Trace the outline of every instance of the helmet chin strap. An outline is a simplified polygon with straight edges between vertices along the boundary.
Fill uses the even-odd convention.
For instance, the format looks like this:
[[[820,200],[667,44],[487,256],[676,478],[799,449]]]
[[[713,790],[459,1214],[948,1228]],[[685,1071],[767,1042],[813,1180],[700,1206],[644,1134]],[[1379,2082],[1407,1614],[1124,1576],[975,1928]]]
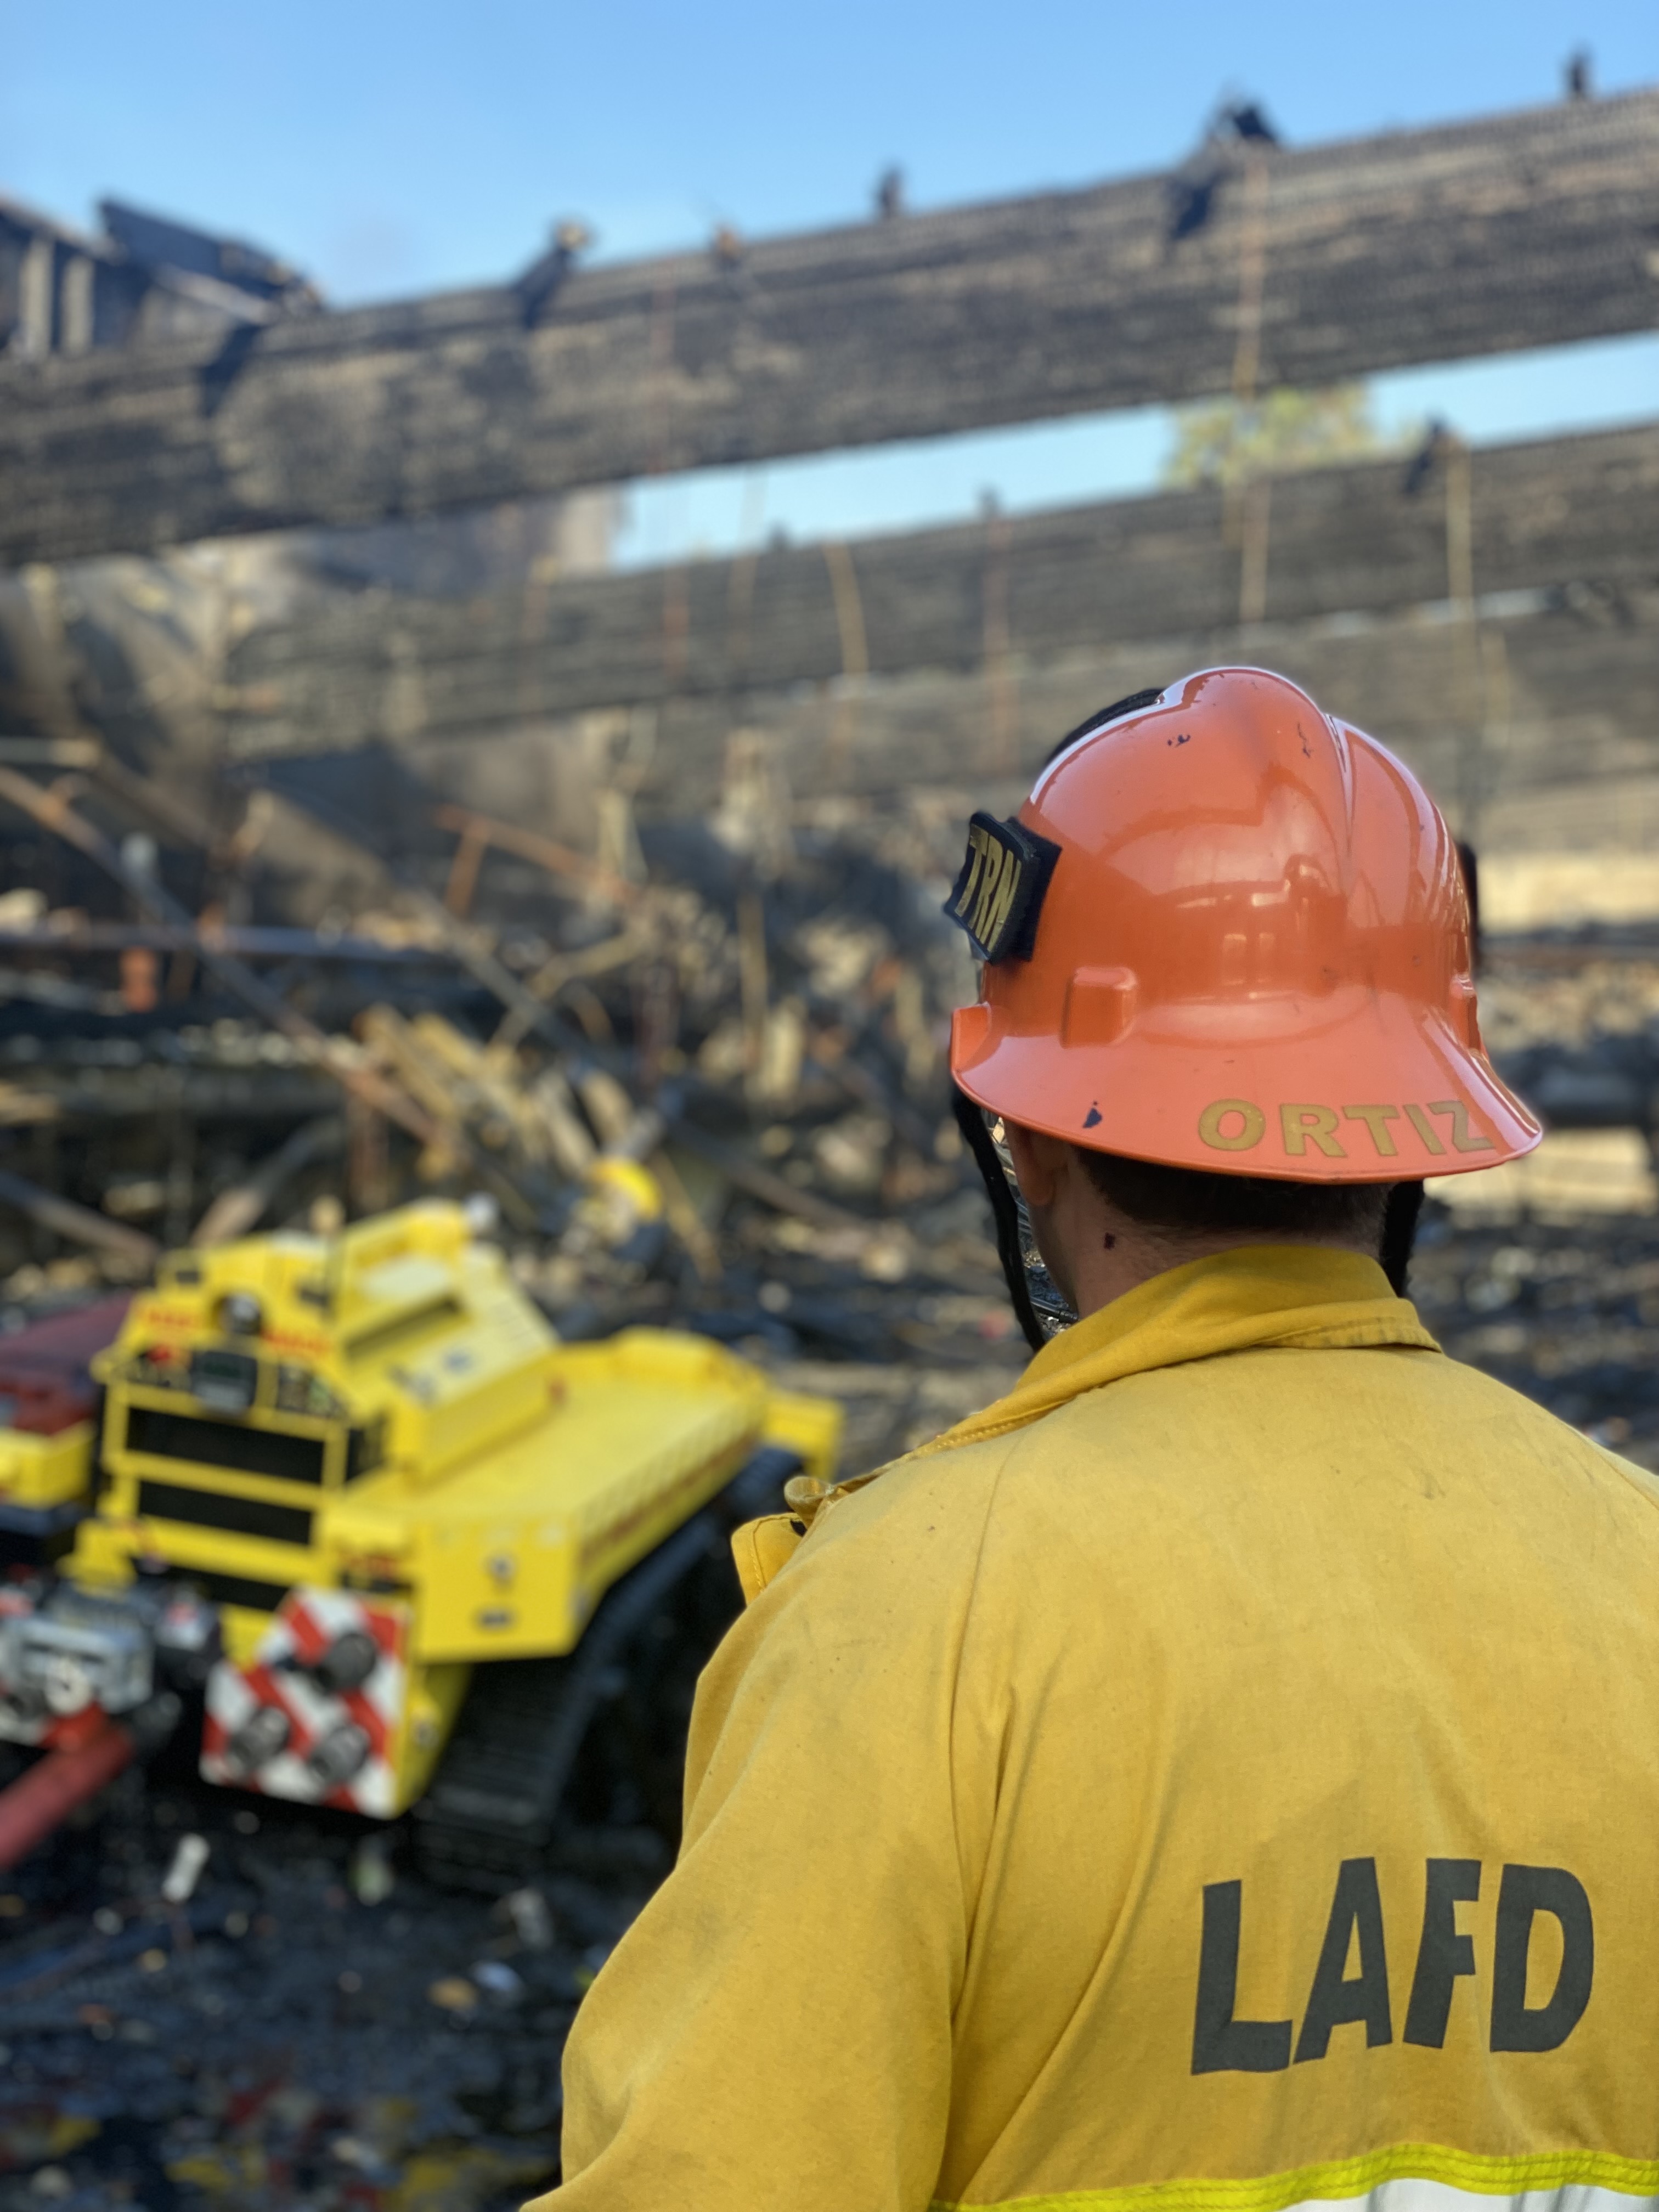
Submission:
[[[1395,1296],[1403,1298],[1407,1295],[1407,1273],[1425,1194],[1425,1184],[1420,1182],[1402,1182],[1390,1188],[1386,1203],[1379,1260]]]
[[[958,1087],[952,1085],[952,1104],[958,1127],[981,1173],[993,1212],[998,1251],[1016,1317],[1030,1346],[1036,1352],[1078,1319],[1076,1311],[1054,1282],[1038,1251],[1029,1214],[1009,1162],[993,1137],[985,1112]]]

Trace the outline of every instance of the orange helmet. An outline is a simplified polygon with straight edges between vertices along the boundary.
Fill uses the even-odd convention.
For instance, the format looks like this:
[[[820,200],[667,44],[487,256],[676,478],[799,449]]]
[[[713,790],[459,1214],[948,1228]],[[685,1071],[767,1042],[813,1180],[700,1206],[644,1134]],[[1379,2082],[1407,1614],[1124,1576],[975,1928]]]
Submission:
[[[1443,817],[1410,772],[1370,738],[1329,717],[1288,680],[1261,670],[1228,668],[1200,672],[1087,724],[1052,757],[1012,822],[974,816],[966,860],[946,906],[983,961],[980,1000],[955,1012],[950,1059],[955,1082],[977,1104],[1083,1146],[1191,1169],[1317,1182],[1400,1182],[1488,1167],[1532,1150],[1540,1126],[1494,1073],[1477,1028],[1468,908],[1456,851]]]

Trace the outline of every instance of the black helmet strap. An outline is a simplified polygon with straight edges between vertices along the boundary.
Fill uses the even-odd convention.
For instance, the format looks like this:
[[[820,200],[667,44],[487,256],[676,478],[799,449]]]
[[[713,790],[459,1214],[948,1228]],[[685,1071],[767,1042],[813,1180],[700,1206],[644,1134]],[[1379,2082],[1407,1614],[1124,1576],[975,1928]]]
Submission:
[[[951,1085],[952,1106],[960,1132],[980,1170],[992,1209],[998,1253],[1017,1320],[1032,1351],[1040,1351],[1049,1340],[1034,1305],[1024,1257],[1024,1238],[1018,1207],[980,1107],[957,1085]]]

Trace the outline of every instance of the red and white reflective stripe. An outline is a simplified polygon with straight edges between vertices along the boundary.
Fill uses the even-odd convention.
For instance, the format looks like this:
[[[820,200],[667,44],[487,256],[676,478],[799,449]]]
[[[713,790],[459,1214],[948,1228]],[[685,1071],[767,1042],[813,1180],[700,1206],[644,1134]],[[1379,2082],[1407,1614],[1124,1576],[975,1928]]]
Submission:
[[[395,1602],[368,1601],[351,1592],[301,1589],[289,1593],[245,1668],[222,1659],[214,1667],[208,1687],[200,1766],[204,1778],[301,1802],[324,1802],[384,1819],[397,1812],[397,1775],[392,1757],[406,1699],[409,1609]],[[340,1637],[354,1632],[369,1635],[380,1654],[373,1673],[359,1687],[337,1692],[324,1689],[312,1671]],[[228,1758],[230,1742],[262,1707],[275,1707],[286,1717],[289,1734],[282,1749],[249,1772]],[[347,1724],[362,1729],[368,1753],[356,1771],[333,1787],[319,1778],[307,1762],[327,1737]]]

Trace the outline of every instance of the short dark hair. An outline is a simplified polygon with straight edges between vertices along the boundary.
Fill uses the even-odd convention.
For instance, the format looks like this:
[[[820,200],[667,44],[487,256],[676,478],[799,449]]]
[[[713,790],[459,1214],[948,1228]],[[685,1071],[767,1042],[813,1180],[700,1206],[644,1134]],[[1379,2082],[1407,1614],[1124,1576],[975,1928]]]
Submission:
[[[1115,1206],[1137,1223],[1176,1234],[1235,1231],[1339,1240],[1380,1249],[1392,1183],[1323,1183],[1223,1174],[1148,1162],[1079,1146],[1077,1150],[1093,1183]]]

